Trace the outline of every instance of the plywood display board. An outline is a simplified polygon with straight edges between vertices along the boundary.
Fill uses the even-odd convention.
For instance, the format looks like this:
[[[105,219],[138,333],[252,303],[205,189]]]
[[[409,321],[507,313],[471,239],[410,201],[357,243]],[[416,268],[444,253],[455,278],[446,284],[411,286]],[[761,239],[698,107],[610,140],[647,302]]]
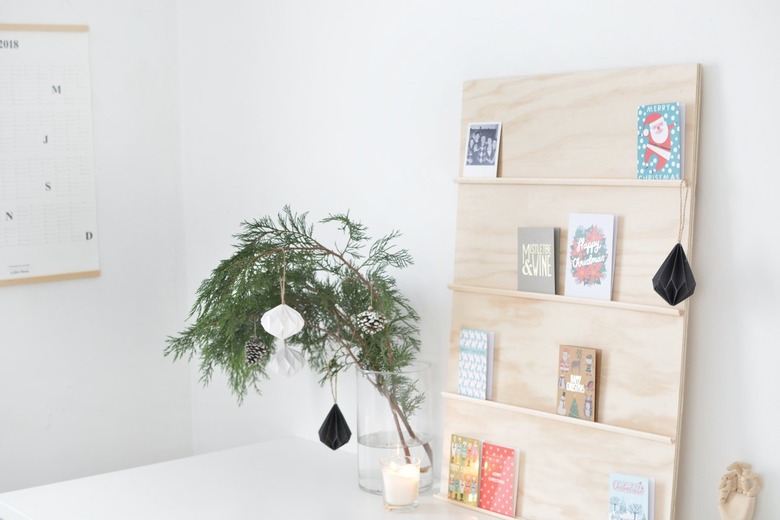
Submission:
[[[497,179],[459,178],[457,223],[448,381],[446,396],[441,491],[446,498],[450,434],[459,434],[514,447],[521,451],[517,517],[529,520],[603,520],[609,517],[609,473],[649,476],[655,480],[654,520],[673,520],[683,398],[687,325],[690,299],[672,308],[655,293],[650,281],[677,240],[683,213],[682,245],[691,258],[700,104],[700,66],[687,65],[469,81],[463,91],[461,158],[465,149],[468,122],[499,121],[503,124]],[[606,213],[618,216],[612,301],[585,300],[562,296],[569,213]],[[685,104],[684,181],[637,180],[637,108],[643,104],[676,102]],[[555,414],[559,344],[601,349],[597,423]],[[517,292],[517,227],[549,226],[560,228],[557,295]],[[480,401],[456,395],[460,328],[484,329],[495,332],[493,401]]]
[[[97,217],[93,158],[88,30],[86,26],[0,25],[0,285],[4,285],[95,276],[99,275]]]

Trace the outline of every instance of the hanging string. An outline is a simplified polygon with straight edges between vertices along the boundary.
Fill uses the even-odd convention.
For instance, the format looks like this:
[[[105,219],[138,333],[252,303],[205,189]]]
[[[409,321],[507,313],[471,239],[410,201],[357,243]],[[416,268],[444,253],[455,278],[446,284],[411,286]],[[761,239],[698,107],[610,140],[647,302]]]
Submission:
[[[330,379],[331,390],[334,403],[337,403],[337,379],[338,375],[336,372]]]
[[[281,290],[281,303],[285,305],[285,296],[286,274],[286,250],[282,249],[283,258],[282,267],[282,274],[280,282]]]
[[[282,273],[280,281],[281,303],[283,305],[285,305],[285,297],[286,275],[286,249],[282,249],[283,260],[282,261]],[[279,338],[278,343],[280,344],[279,349],[286,349],[286,338]]]
[[[688,188],[686,180],[682,179],[680,185],[680,219],[678,237],[678,243],[681,243],[682,237],[683,232],[685,224],[685,217],[687,204],[688,194]],[[683,196],[683,191],[684,193],[684,199]]]

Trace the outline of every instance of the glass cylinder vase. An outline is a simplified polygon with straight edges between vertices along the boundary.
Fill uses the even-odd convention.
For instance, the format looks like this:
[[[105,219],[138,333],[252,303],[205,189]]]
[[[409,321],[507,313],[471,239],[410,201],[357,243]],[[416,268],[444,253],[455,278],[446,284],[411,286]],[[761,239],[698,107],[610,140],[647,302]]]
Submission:
[[[376,494],[383,494],[383,484],[380,460],[394,456],[414,457],[421,459],[419,492],[431,489],[433,482],[433,452],[429,424],[430,364],[418,362],[395,372],[383,372],[357,369],[357,410],[358,466],[359,485],[362,490]]]

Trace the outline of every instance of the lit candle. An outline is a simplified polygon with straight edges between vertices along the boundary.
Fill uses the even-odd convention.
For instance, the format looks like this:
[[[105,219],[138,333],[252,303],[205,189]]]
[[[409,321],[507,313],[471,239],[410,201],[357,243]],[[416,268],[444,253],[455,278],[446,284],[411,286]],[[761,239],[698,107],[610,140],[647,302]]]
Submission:
[[[419,491],[420,469],[420,459],[408,457],[397,457],[382,460],[383,494],[386,509],[411,509],[416,508]]]

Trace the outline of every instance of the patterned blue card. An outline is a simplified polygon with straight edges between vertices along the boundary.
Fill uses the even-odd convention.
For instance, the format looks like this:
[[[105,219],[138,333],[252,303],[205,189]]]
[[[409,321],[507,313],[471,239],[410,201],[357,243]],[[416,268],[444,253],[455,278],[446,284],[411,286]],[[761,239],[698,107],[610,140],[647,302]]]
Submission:
[[[638,107],[637,126],[637,179],[662,180],[675,180],[683,178],[684,118],[684,106],[677,102],[669,103],[645,105]]]
[[[489,331],[466,329],[462,329],[460,337],[459,371],[458,378],[458,394],[482,400],[491,399],[493,352],[493,333]]]

